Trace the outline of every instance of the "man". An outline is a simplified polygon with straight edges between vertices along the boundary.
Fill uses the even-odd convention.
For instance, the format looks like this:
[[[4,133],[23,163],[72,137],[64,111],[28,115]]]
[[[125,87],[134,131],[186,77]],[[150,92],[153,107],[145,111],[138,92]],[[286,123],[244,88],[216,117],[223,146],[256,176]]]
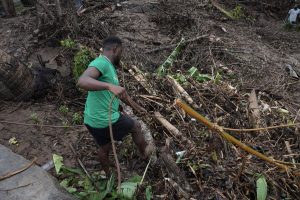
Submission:
[[[109,152],[111,149],[111,142],[109,128],[109,104],[115,94],[116,98],[112,101],[111,112],[111,119],[114,139],[120,141],[130,132],[134,142],[137,146],[140,153],[145,158],[151,154],[153,150],[152,146],[147,144],[141,130],[141,124],[127,115],[119,113],[119,100],[123,101],[134,109],[139,112],[145,112],[145,110],[133,101],[128,95],[124,87],[119,86],[119,82],[115,68],[115,67],[119,67],[122,53],[122,41],[117,37],[112,36],[105,39],[103,43],[103,55],[97,58],[90,63],[89,66],[78,80],[78,85],[79,87],[88,91],[88,95],[85,106],[84,117],[84,123],[100,147],[98,151],[100,161],[106,174],[110,174],[109,167]]]
[[[297,7],[299,6],[295,6],[293,9],[289,10],[288,17],[288,23],[292,25],[295,25],[297,22],[298,15],[300,14],[300,9]]]

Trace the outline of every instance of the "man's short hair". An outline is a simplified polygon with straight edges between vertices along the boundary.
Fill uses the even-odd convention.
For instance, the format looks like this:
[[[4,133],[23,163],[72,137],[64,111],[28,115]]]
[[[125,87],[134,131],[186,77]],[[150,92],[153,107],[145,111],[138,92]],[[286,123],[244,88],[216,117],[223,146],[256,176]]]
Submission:
[[[113,45],[122,46],[122,42],[121,39],[115,36],[111,36],[107,37],[105,40],[104,38],[103,45],[103,49],[107,50],[111,50],[110,49]]]

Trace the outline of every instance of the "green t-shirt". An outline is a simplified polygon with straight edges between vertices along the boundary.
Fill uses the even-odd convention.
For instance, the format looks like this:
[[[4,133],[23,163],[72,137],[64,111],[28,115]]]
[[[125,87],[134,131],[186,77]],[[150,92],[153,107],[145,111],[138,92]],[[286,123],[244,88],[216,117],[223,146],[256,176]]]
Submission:
[[[94,128],[104,128],[108,127],[109,118],[109,105],[112,98],[114,94],[107,90],[102,90],[100,91],[89,91],[88,94],[85,106],[84,117],[84,123]],[[116,85],[119,85],[118,77],[117,76],[116,71],[112,63],[104,56],[100,56],[94,60],[89,64],[89,67],[94,67],[101,72],[101,76],[98,79],[98,81],[109,83]],[[112,123],[114,123],[118,120],[120,116],[119,109],[119,99],[115,98],[112,104],[112,109],[111,114]]]

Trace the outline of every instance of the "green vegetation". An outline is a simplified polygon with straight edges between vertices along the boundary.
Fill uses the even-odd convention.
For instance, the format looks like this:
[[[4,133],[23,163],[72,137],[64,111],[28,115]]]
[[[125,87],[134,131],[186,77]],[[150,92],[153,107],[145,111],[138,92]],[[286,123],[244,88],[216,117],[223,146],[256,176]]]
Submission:
[[[59,112],[60,112],[65,115],[69,112],[69,108],[65,105],[63,105],[59,107]]]
[[[180,54],[183,49],[185,43],[185,39],[183,37],[179,43],[178,43],[176,47],[172,52],[167,59],[157,70],[157,72],[158,76],[162,77],[166,75],[167,71],[170,70],[170,69],[177,58],[179,54]]]
[[[60,42],[61,46],[62,46],[68,49],[74,50],[75,54],[74,54],[72,71],[74,79],[77,80],[79,80],[78,79],[88,66],[91,61],[96,57],[95,53],[86,47],[82,46],[82,45],[77,43],[73,40],[69,38],[68,38],[61,41]]]
[[[83,120],[83,119],[81,114],[76,112],[76,114],[75,112],[72,116],[72,123],[75,124],[82,124]]]
[[[36,124],[38,124],[40,121],[38,117],[37,113],[33,113],[30,115],[30,119]]]
[[[77,43],[73,40],[69,38],[65,39],[60,41],[61,46],[65,47],[69,49],[76,49],[77,45]]]
[[[115,185],[115,179],[114,174],[108,179],[97,172],[91,174],[91,177],[88,177],[82,170],[73,168],[66,167],[63,163],[63,157],[55,154],[53,156],[53,161],[55,166],[56,174],[64,178],[59,184],[66,189],[70,193],[80,200],[103,200],[101,199],[113,200],[117,199],[126,200],[136,199],[135,193],[136,193],[138,185],[143,177],[135,176],[126,181],[121,184],[121,188],[120,193],[117,193],[117,189]],[[152,199],[152,194],[150,185],[145,190],[147,200]]]
[[[86,69],[91,61],[95,58],[95,55],[88,49],[84,47],[83,47],[75,54],[74,59],[74,64],[72,72],[73,72],[73,77],[76,79],[74,80],[78,80],[78,79]]]
[[[267,196],[267,190],[268,192],[267,183],[264,175],[260,174],[257,176],[256,185],[256,190],[257,196],[257,200],[265,200]]]
[[[234,9],[230,11],[231,15],[234,19],[240,19],[245,18],[245,15],[243,9],[240,5],[237,5]]]

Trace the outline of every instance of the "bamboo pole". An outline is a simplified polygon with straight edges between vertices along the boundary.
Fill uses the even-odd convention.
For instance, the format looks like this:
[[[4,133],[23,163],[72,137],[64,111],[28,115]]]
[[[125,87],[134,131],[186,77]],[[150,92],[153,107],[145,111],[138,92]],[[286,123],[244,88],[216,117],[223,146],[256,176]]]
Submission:
[[[182,101],[178,99],[176,100],[176,104],[185,110],[185,112],[196,119],[201,122],[210,129],[217,132],[224,138],[235,145],[239,146],[242,149],[262,159],[263,160],[275,165],[280,168],[286,171],[289,171],[290,169],[289,167],[283,164],[277,163],[276,160],[275,160],[264,155],[256,151],[250,147],[242,143],[238,140],[229,134],[225,132],[222,128],[216,124],[213,123],[208,120],[200,114],[194,110],[192,108]],[[296,175],[300,175],[298,172]]]

